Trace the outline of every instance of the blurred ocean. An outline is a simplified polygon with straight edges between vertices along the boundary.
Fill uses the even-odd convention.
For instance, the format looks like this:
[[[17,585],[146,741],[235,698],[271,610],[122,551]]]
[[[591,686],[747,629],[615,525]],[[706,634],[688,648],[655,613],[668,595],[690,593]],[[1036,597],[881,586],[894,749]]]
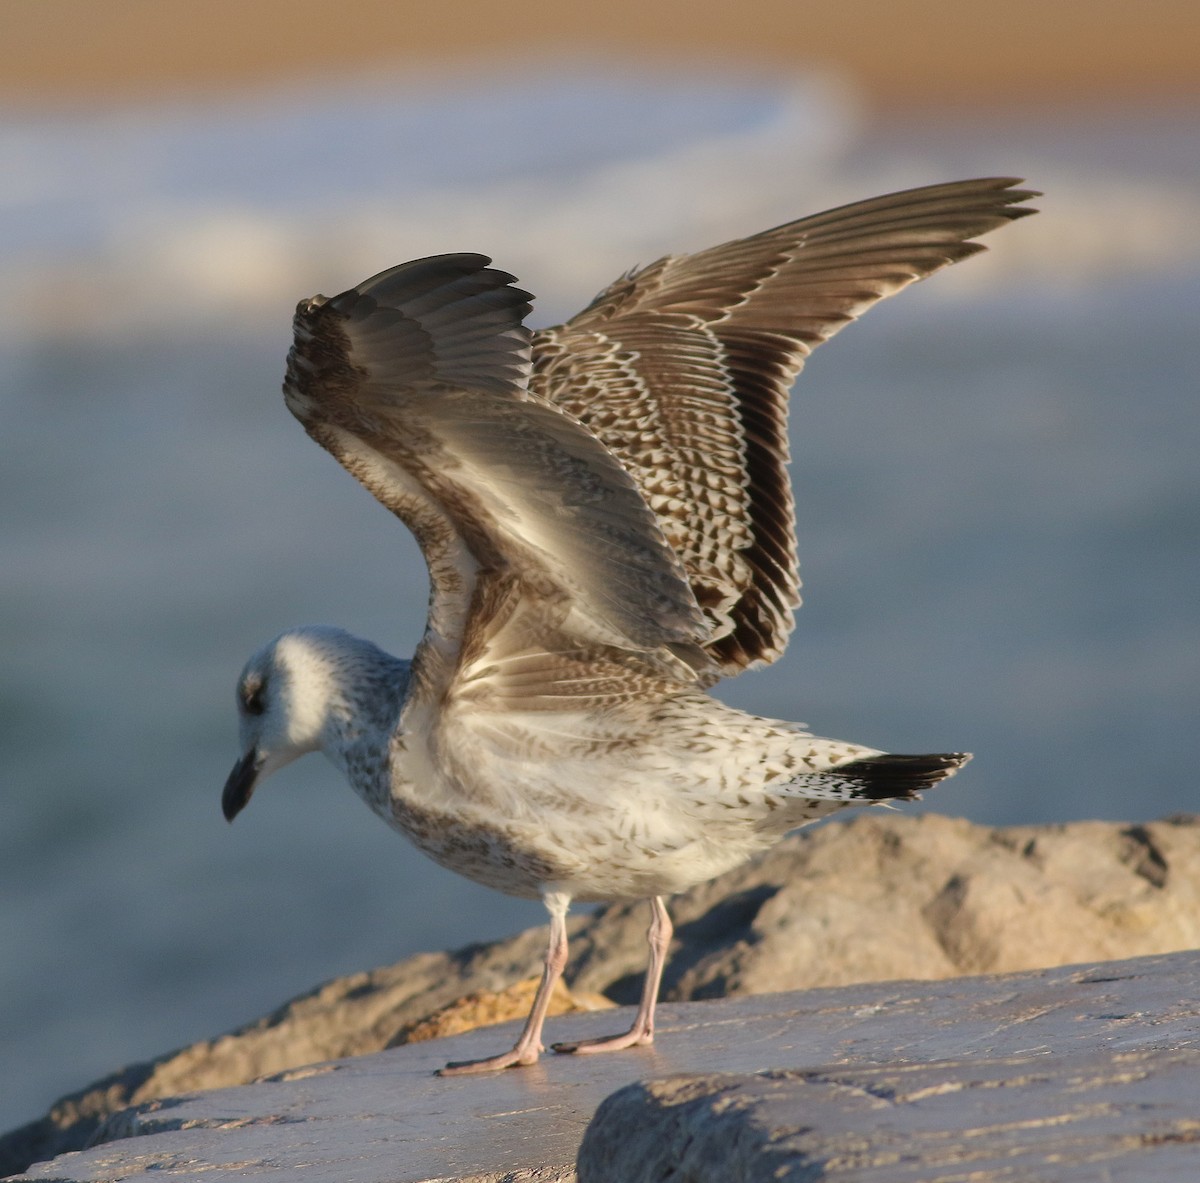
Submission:
[[[697,249],[828,206],[911,185],[975,175],[1018,174],[1046,192],[1041,214],[987,239],[993,250],[883,305],[814,356],[796,389],[792,435],[806,601],[787,659],[719,690],[733,703],[891,750],[973,749],[977,760],[927,804],[989,824],[1161,816],[1200,805],[1192,763],[1200,698],[1200,419],[1200,142],[1193,110],[865,124],[848,87],[828,78],[778,84],[580,72],[527,80],[443,78],[197,106],[0,118],[0,785],[0,1129],[38,1115],[56,1096],[121,1065],[229,1029],[332,976],[542,923],[541,907],[508,900],[439,870],[367,814],[324,761],[307,759],[269,783],[231,830],[220,817],[218,793],[236,754],[233,679],[252,648],[295,623],[334,622],[406,654],[420,634],[427,592],[421,557],[405,531],[303,434],[278,397],[294,302],[319,290],[330,294],[403,259],[446,250],[485,250],[538,294],[537,324],[566,317],[619,272],[669,251]]]

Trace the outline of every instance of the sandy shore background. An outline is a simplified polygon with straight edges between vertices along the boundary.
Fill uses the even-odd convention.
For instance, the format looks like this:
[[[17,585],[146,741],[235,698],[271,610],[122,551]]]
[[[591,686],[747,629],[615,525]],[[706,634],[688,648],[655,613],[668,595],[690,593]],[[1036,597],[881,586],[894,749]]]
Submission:
[[[1191,0],[1007,0],[1001,6],[970,0],[852,0],[835,4],[805,0],[756,0],[746,3],[615,0],[604,4],[575,4],[554,0],[526,0],[515,6],[474,2],[441,4],[370,0],[341,5],[322,0],[211,0],[199,5],[170,0],[9,0],[0,17],[0,103],[44,105],[188,95],[215,89],[254,88],[365,72],[434,70],[445,61],[528,64],[548,57],[566,62],[581,57],[695,66],[706,62],[731,71],[784,73],[824,66],[847,72],[873,104],[1004,105],[1015,103],[1177,98],[1200,93],[1200,5]]]

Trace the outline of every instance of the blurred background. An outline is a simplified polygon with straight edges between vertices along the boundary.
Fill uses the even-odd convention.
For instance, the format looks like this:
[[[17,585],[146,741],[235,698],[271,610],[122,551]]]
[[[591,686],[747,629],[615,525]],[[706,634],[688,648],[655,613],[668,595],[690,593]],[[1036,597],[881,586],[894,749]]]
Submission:
[[[1148,818],[1195,809],[1200,597],[1197,400],[1200,389],[1200,7],[1191,0],[1009,0],[1000,8],[948,0],[610,1],[602,5],[209,0],[9,0],[0,20],[0,919],[0,1129],[36,1116],[58,1095],[121,1065],[230,1028],[337,974],[542,923],[543,913],[443,873],[370,816],[321,759],[305,760],[268,784],[232,830],[220,819],[219,790],[236,755],[233,683],[248,652],[289,625],[335,622],[405,655],[420,635],[427,592],[421,557],[406,533],[302,433],[278,396],[294,304],[302,295],[333,293],[406,258],[444,251],[483,250],[538,294],[535,324],[565,318],[624,269],[892,189],[974,175],[1020,175],[1045,192],[1040,214],[988,238],[992,250],[883,305],[815,354],[796,389],[792,435],[806,604],[786,660],[720,689],[735,704],[891,750],[973,749],[977,760],[927,804],[989,824]]]

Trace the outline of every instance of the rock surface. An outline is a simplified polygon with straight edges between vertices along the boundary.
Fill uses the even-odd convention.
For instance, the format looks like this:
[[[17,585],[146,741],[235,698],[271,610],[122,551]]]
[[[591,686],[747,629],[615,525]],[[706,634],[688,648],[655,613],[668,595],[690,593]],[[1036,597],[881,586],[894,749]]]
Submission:
[[[780,1179],[843,1180],[859,1183],[932,1183],[937,1179],[992,1183],[1016,1179],[1056,1181],[1091,1179],[1181,1182],[1200,1173],[1200,1114],[1193,1099],[1200,1066],[1200,1047],[1171,1050],[1095,1051],[1059,1057],[1023,1055],[888,1066],[779,1070],[753,1075],[719,1073],[669,1077],[624,1087],[601,1105],[586,1134],[578,1158],[578,1183],[729,1183],[778,1183]]]
[[[686,1000],[900,978],[935,979],[1167,952],[1200,947],[1200,818],[1186,817],[1140,825],[1100,822],[993,829],[934,814],[917,817],[875,812],[792,836],[761,858],[672,901],[677,933],[664,983],[664,998]],[[377,1051],[395,1043],[461,1030],[472,1009],[480,1022],[522,1013],[525,1002],[515,995],[492,999],[537,968],[544,951],[545,929],[534,929],[502,941],[449,953],[421,954],[389,967],[334,980],[245,1028],[122,1071],[60,1101],[48,1116],[0,1139],[0,1175],[84,1144],[109,1113],[159,1097],[242,1083],[316,1062]],[[574,920],[568,977],[576,993],[562,1007],[593,1006],[598,993],[624,1004],[636,999],[646,958],[644,905],[620,905]]]
[[[150,1183],[167,1173],[215,1182],[288,1179],[290,1183],[566,1182],[587,1125],[605,1097],[637,1080],[658,1079],[618,1094],[598,1112],[580,1156],[581,1183],[760,1178],[935,1182],[941,1180],[1143,1183],[1200,1178],[1200,1116],[1194,1084],[1200,1061],[1199,953],[933,983],[883,983],[665,1006],[656,1047],[596,1057],[550,1056],[534,1067],[481,1078],[437,1078],[432,1070],[446,1059],[478,1056],[516,1035],[516,1024],[290,1072],[262,1083],[149,1102],[111,1118],[102,1131],[105,1144],[31,1168],[25,1183]],[[629,1015],[566,1015],[558,1024],[569,1039],[603,1034]],[[691,1129],[730,1170],[706,1173],[680,1136]],[[736,1174],[739,1150],[753,1171],[763,1156],[774,1173]],[[731,1076],[710,1077],[714,1064]]]

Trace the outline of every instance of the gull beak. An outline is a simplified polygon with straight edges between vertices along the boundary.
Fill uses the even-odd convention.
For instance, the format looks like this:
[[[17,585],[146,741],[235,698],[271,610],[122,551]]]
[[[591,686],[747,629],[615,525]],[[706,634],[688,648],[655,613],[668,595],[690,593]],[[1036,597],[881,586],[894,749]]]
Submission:
[[[247,804],[254,790],[263,761],[256,748],[251,748],[235,765],[226,782],[222,795],[222,811],[227,821],[232,822],[237,815]]]

